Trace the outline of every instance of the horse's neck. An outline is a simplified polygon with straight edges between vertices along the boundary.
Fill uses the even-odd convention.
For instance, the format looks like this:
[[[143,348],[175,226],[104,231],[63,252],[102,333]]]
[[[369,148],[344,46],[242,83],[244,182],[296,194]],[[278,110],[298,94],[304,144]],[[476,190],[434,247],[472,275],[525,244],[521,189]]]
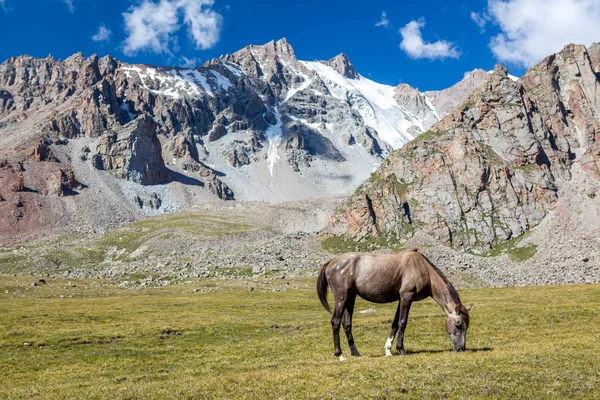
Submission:
[[[447,314],[451,314],[455,310],[455,306],[461,302],[456,291],[451,284],[441,277],[435,269],[432,269],[430,276],[432,287],[432,296],[434,299]]]

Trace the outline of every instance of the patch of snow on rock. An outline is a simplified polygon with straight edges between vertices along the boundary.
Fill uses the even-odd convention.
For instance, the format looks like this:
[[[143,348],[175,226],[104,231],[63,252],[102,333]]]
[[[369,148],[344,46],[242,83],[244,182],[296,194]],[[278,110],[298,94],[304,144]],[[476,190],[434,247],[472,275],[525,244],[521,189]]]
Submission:
[[[411,115],[394,100],[394,87],[377,83],[362,76],[357,79],[346,78],[330,67],[318,62],[302,62],[307,68],[317,73],[328,88],[332,95],[340,100],[349,102],[353,108],[359,112],[366,125],[370,126],[376,130],[380,138],[394,148],[398,148],[413,139],[414,135],[409,132],[411,127],[423,128],[420,120]]]
[[[281,117],[276,107],[272,111],[274,114],[277,121],[275,125],[270,125],[266,130],[265,135],[268,141],[269,145],[267,153],[267,161],[269,170],[271,177],[273,174],[273,169],[278,159],[280,158],[277,152],[277,147],[281,144],[282,138],[282,129],[281,131],[282,124]]]

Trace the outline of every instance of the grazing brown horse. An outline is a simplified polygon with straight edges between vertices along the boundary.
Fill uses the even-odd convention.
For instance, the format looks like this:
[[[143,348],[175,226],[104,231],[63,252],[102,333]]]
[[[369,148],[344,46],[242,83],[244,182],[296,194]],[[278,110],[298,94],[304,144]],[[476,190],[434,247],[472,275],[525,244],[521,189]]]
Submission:
[[[323,265],[317,281],[317,292],[322,305],[331,313],[327,298],[328,286],[331,287],[335,300],[335,306],[331,322],[333,333],[335,354],[340,360],[344,360],[340,346],[339,330],[342,323],[353,356],[360,356],[352,335],[352,317],[356,296],[375,303],[386,303],[400,300],[393,322],[390,335],[385,345],[386,356],[391,356],[392,343],[398,330],[400,330],[396,346],[398,351],[405,357],[406,353],[403,344],[408,315],[412,302],[431,297],[441,306],[447,315],[446,327],[455,351],[463,351],[466,347],[466,335],[469,324],[468,312],[472,305],[463,306],[456,290],[439,270],[423,255],[415,249],[405,252],[390,254],[356,253],[347,253],[336,257]]]

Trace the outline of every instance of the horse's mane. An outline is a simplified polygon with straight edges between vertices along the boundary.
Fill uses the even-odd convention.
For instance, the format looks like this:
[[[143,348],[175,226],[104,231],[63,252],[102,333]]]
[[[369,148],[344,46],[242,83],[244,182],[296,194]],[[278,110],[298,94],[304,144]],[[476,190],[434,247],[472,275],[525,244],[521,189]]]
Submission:
[[[453,300],[456,304],[461,304],[458,292],[443,273],[443,272],[438,269],[422,252],[420,252],[418,248],[414,248],[411,250],[420,254],[427,262],[433,270],[442,280],[445,284]]]

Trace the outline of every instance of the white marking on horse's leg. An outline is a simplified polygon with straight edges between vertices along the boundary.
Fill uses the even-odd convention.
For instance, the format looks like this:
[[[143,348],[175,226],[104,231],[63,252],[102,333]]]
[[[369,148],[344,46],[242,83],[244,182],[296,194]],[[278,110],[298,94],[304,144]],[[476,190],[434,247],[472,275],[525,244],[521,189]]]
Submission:
[[[339,356],[339,361],[344,361],[347,359],[342,355]]]
[[[393,340],[395,338],[389,336],[386,342],[385,347],[386,356],[392,356],[392,352],[391,351]]]

